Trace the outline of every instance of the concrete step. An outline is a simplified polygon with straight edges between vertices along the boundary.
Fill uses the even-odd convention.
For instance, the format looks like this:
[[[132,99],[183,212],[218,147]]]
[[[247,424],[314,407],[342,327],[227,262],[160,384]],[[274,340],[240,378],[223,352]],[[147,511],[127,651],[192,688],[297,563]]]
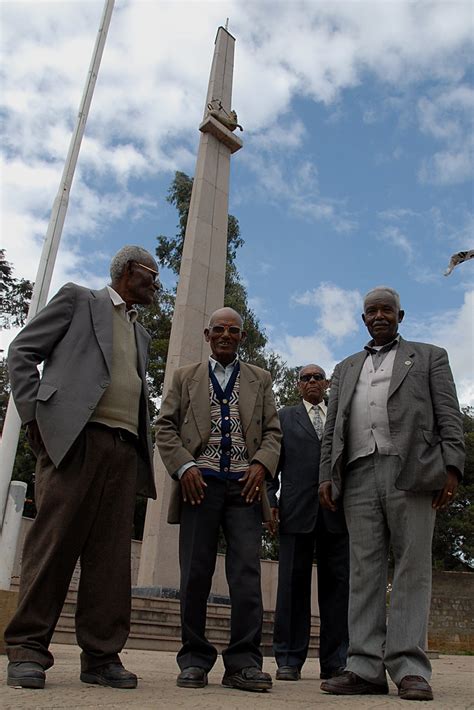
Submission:
[[[155,597],[151,598],[132,596],[131,632],[126,647],[131,649],[154,650],[177,652],[181,645],[180,600]],[[230,636],[230,606],[222,604],[208,603],[206,634],[208,639],[220,652],[227,646]],[[76,644],[74,617],[77,597],[77,591],[69,590],[67,597],[53,637],[53,642],[57,643]],[[274,612],[264,610],[262,632],[262,651],[265,656],[273,656],[272,643]],[[312,617],[309,657],[317,657],[319,642],[319,617]]]

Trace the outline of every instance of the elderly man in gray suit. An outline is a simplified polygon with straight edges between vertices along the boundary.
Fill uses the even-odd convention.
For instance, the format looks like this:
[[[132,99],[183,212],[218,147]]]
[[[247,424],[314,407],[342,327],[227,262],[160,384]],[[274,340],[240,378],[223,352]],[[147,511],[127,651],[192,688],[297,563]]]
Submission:
[[[346,670],[341,676],[325,680],[320,689],[332,694],[388,694],[386,670],[397,686],[399,698],[407,700],[432,700],[430,663],[424,650],[431,595],[431,547],[436,511],[453,500],[463,470],[464,452],[462,421],[446,350],[429,344],[405,341],[397,332],[404,315],[397,292],[387,287],[377,287],[366,294],[362,318],[372,338],[363,351],[347,358],[337,366],[333,376],[320,464],[320,502],[330,510],[336,510],[338,499],[342,499],[350,537],[349,653]],[[386,623],[386,593],[389,546],[393,550],[394,572],[389,614]]]
[[[147,251],[137,246],[126,246],[116,254],[110,265],[111,285],[96,291],[68,282],[45,307],[20,333],[10,345],[8,363],[13,397],[37,459],[35,486],[37,515],[26,539],[23,555],[18,609],[4,633],[9,660],[7,685],[43,689],[46,670],[54,664],[49,646],[78,557],[81,563],[76,615],[76,636],[82,649],[80,678],[82,682],[121,688],[136,688],[138,677],[123,667],[118,656],[129,634],[131,601],[130,547],[136,491],[148,497],[156,498],[154,481],[146,383],[146,369],[150,336],[137,321],[133,304],[151,305],[158,287],[157,263]],[[42,377],[36,367],[44,362]]]

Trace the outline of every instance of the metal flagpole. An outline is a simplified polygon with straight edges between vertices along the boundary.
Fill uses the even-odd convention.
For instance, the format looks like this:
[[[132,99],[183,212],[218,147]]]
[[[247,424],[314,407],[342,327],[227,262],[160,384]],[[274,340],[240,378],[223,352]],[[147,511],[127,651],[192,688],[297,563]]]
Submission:
[[[75,128],[71,140],[57,196],[54,202],[40,260],[27,319],[27,322],[45,305],[67,210],[71,186],[98,73],[113,10],[115,0],[106,0],[80,105]],[[13,497],[10,490],[12,484],[10,482],[17,448],[21,422],[11,396],[10,395],[0,446],[0,527],[2,531],[0,535],[0,567],[4,564],[3,553],[4,521],[11,519],[11,515],[6,515],[8,506],[20,507],[20,518],[22,509],[18,502],[18,494]],[[17,547],[9,542],[9,550]],[[0,574],[0,581],[5,576]]]

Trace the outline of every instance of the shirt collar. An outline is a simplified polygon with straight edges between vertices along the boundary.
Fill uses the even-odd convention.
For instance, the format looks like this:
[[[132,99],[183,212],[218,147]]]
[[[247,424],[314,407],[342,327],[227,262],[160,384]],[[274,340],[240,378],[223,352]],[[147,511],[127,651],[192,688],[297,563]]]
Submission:
[[[233,369],[238,361],[238,354],[233,361],[226,366],[225,367],[211,356],[209,356],[209,360],[211,367],[212,371],[214,371],[218,365],[222,370],[226,370],[229,368]]]
[[[311,403],[304,399],[303,400],[302,399],[303,403],[304,404],[307,411],[309,413],[313,407],[314,406],[316,406],[321,409],[324,414],[326,414],[326,410],[327,408],[325,403],[324,400],[319,403],[316,405],[311,404]]]
[[[107,285],[108,292],[114,307],[120,308],[125,315],[129,322],[133,323],[137,320],[138,314],[137,310],[132,308],[127,311],[125,302],[122,298],[111,286]]]
[[[400,338],[400,334],[396,334],[398,335],[390,342],[382,346],[375,346],[373,339],[368,342],[364,347],[365,350],[371,354],[374,354],[378,352],[386,352],[390,351],[393,347],[399,343]]]

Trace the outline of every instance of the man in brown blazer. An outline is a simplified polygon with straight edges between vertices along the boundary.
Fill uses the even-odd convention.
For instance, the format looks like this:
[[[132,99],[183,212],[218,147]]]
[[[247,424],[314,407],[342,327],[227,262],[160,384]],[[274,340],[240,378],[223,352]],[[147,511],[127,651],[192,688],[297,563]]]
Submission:
[[[464,467],[464,442],[461,415],[446,351],[431,344],[406,341],[397,332],[404,315],[398,293],[389,287],[377,287],[366,294],[362,318],[372,338],[362,351],[347,358],[336,367],[333,375],[320,461],[320,503],[333,512],[342,499],[350,540],[349,649],[346,670],[343,674],[323,681],[321,688],[328,693],[348,695],[389,693],[386,671],[398,687],[399,697],[406,700],[433,700],[430,684],[431,668],[425,649],[431,590],[431,547],[436,511],[453,500]],[[393,551],[394,567],[389,613],[387,622],[386,594],[389,548]]]
[[[157,426],[156,442],[163,461],[174,482],[170,504],[168,522],[180,524],[180,542],[182,645],[177,657],[181,671],[176,681],[179,687],[198,688],[207,685],[207,675],[215,662],[218,653],[205,637],[206,607],[216,560],[219,531],[221,527],[227,543],[226,570],[232,604],[230,644],[222,654],[226,671],[222,681],[223,685],[245,690],[262,691],[272,687],[271,675],[262,672],[261,631],[263,614],[260,581],[261,520],[270,521],[270,512],[264,479],[274,475],[278,463],[281,435],[274,401],[270,374],[261,368],[238,361],[237,351],[245,335],[241,316],[231,308],[223,308],[213,313],[203,334],[211,349],[210,360],[177,369],[162,405]]]

